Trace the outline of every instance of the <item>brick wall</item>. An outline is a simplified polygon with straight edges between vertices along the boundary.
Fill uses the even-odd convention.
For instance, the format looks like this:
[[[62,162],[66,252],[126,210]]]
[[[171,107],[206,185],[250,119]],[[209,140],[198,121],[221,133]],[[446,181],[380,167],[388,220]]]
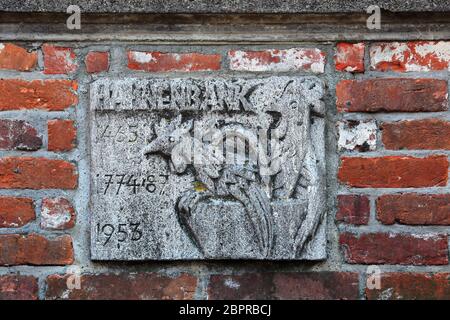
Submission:
[[[0,299],[208,299],[232,298],[315,299],[450,298],[448,234],[450,230],[450,191],[448,179],[450,142],[450,119],[448,97],[450,61],[450,41],[415,41],[405,42],[317,43],[247,47],[243,45],[183,46],[107,43],[0,43]],[[88,134],[89,83],[107,75],[160,77],[180,74],[252,76],[314,74],[326,83],[328,202],[328,260],[319,263],[247,262],[170,262],[123,263],[91,261],[89,253],[89,169]],[[369,265],[377,265],[381,271],[381,287],[374,289],[367,285]]]

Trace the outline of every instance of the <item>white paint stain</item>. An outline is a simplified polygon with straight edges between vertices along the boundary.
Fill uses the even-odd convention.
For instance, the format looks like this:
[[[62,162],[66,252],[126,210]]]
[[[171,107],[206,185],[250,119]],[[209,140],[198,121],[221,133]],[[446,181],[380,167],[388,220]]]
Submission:
[[[152,54],[147,52],[143,52],[133,51],[132,54],[133,60],[137,62],[138,63],[144,64],[146,63],[155,62],[156,60],[156,58],[152,56]]]
[[[181,55],[179,54],[173,54],[173,56],[178,63],[181,59]]]
[[[348,150],[355,150],[363,148],[367,151],[372,151],[376,149],[377,135],[377,123],[373,120],[364,121],[352,123],[347,121],[342,121],[338,122],[338,132],[339,136],[338,143],[338,147],[339,151]]]
[[[275,59],[277,58],[280,60],[268,63],[262,63],[258,57],[250,58],[246,52],[237,50],[233,55],[229,54],[230,62],[230,66],[231,70],[263,72],[283,72],[299,70],[308,71],[315,73],[323,73],[325,66],[325,58],[319,49],[313,49],[291,48],[293,49],[279,50],[267,50],[270,56]],[[309,53],[313,52],[312,55]]]
[[[450,42],[446,41],[441,41],[439,42],[428,42],[415,45],[415,55],[411,50],[406,43],[395,42],[377,45],[373,45],[370,49],[370,61],[372,69],[375,69],[377,65],[384,62],[387,63],[391,63],[394,61],[398,61],[403,64],[406,72],[421,72],[434,70],[430,60],[426,65],[421,64],[417,61],[417,57],[422,59],[431,56],[433,60],[441,61],[449,66],[447,68],[450,72]]]
[[[389,288],[387,289],[382,291],[379,296],[380,300],[389,300],[392,296],[393,292],[393,288]]]
[[[425,233],[427,234],[412,234],[413,237],[425,240],[435,240],[439,239],[439,235],[437,234],[429,233]]]
[[[425,57],[429,55],[433,55],[439,60],[445,62],[447,62],[448,66],[448,70],[450,71],[450,42],[440,41],[441,42],[433,43],[426,43],[420,44],[416,46],[416,51],[420,56]]]
[[[226,286],[232,289],[238,289],[240,288],[240,284],[232,279],[230,278],[226,278],[224,282],[225,286]]]
[[[342,63],[347,61],[349,55],[353,55],[355,51],[360,52],[361,52],[363,56],[364,53],[365,45],[364,43],[356,43],[346,47],[341,47],[336,53],[336,60]]]
[[[60,229],[64,227],[72,218],[70,211],[62,205],[58,205],[57,207],[52,210],[45,206],[44,205],[41,211],[41,226],[46,229]]]

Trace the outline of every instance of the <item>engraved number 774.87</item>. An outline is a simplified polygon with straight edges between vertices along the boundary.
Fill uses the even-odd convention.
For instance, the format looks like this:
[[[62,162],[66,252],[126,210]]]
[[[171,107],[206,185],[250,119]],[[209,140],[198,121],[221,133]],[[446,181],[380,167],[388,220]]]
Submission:
[[[151,174],[144,177],[135,176],[134,174],[105,174],[104,177],[105,178],[103,194],[105,195],[112,192],[117,196],[121,191],[128,190],[133,194],[137,194],[143,190],[149,193],[153,193],[158,192],[159,195],[162,195],[164,191],[164,187],[167,181],[168,181],[169,175],[165,174],[159,174],[157,175]]]

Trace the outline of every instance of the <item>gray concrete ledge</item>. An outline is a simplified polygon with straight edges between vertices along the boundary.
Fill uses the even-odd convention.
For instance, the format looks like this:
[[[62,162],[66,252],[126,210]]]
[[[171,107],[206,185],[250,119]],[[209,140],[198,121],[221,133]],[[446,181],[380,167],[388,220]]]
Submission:
[[[450,0],[76,0],[24,0],[20,1],[14,0],[0,0],[0,12],[66,12],[66,8],[73,3],[79,5],[82,11],[88,13],[340,13],[363,12],[371,5],[377,5],[382,9],[394,12],[437,12],[450,11]]]

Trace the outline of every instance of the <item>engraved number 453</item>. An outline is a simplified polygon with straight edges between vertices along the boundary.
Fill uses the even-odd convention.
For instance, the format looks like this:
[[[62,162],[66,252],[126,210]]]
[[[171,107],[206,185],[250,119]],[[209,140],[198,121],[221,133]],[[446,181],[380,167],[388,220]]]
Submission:
[[[110,139],[116,142],[125,142],[132,143],[137,141],[139,136],[137,129],[138,126],[134,124],[125,125],[121,125],[117,127],[114,127],[109,124],[108,123],[101,132],[100,138],[107,140]]]

